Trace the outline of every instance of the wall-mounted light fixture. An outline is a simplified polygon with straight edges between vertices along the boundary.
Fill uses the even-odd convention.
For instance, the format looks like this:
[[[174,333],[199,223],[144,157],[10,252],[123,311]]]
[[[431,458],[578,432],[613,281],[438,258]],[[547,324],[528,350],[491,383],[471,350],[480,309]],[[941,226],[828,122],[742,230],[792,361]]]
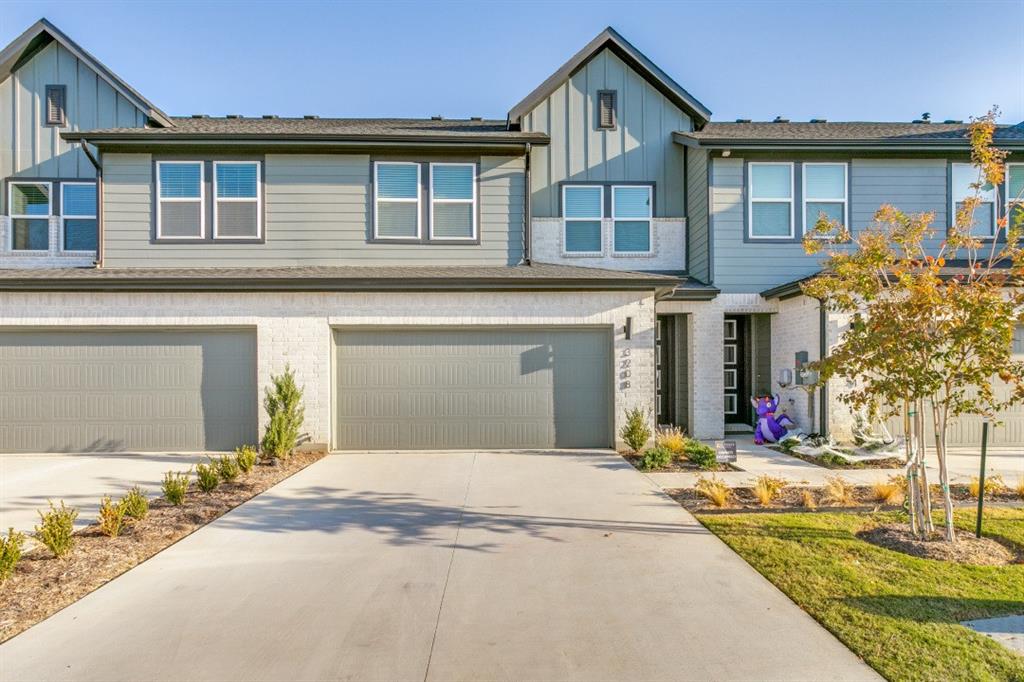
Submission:
[[[623,330],[625,339],[631,339],[632,333],[632,327],[633,317],[627,317]]]

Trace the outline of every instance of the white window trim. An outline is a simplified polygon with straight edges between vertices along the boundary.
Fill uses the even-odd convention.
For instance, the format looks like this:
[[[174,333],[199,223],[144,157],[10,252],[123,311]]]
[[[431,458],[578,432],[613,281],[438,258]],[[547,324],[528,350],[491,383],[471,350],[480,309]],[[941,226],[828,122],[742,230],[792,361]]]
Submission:
[[[724,409],[724,414],[731,415],[738,414],[738,396],[735,394],[726,394],[724,397],[723,407]],[[733,404],[731,410],[727,404],[728,399],[731,399]]]
[[[955,174],[952,169],[957,166],[963,166],[975,168],[976,179],[970,181],[973,183],[981,179],[980,173],[972,163],[966,162],[953,162],[950,171],[951,186],[950,195],[951,199],[949,224],[952,228],[956,225],[957,211],[956,204],[969,197],[960,196],[957,192],[957,187],[952,184]],[[990,199],[981,198],[981,204],[992,204],[992,219],[991,230],[988,235],[971,235],[981,239],[993,239],[997,233],[998,217],[998,191],[993,187]],[[979,193],[984,197],[985,191],[983,190]],[[969,193],[973,195],[973,190],[968,188]],[[1008,173],[1004,181],[1008,182]]]
[[[749,162],[747,173],[747,236],[749,240],[790,240],[795,239],[795,200],[793,196],[795,189],[795,164],[791,162]],[[753,198],[753,169],[760,166],[787,166],[790,174],[790,198]],[[754,235],[754,228],[753,205],[755,203],[788,203],[790,210],[789,235]]]
[[[261,162],[250,160],[233,160],[213,161],[213,239],[248,241],[257,241],[262,239],[263,231],[261,185],[262,179]],[[252,236],[241,236],[231,235],[222,237],[218,232],[218,217],[217,204],[222,202],[227,203],[256,203],[256,234]],[[221,165],[256,165],[256,197],[228,197],[222,198],[218,196],[217,187],[217,168]]]
[[[647,256],[652,254],[654,250],[653,229],[653,185],[632,184],[630,185],[611,185],[612,250],[613,254],[631,256]],[[642,188],[646,188],[648,195],[648,200],[649,214],[646,220],[648,227],[648,245],[649,247],[647,251],[618,251],[615,247],[615,223],[619,221],[628,222],[640,222],[644,220],[643,218],[617,218],[615,210],[615,190],[618,188],[627,188],[631,189]]]
[[[422,195],[421,163],[412,162],[375,161],[373,179],[374,194],[373,201],[373,232],[375,240],[397,240],[422,239],[422,209],[420,203]],[[395,203],[416,203],[416,223],[417,227],[415,236],[381,236],[378,231],[378,207],[380,201]],[[378,168],[382,166],[415,166],[417,175],[416,186],[416,198],[380,198],[378,191],[379,184],[378,179]]]
[[[842,162],[804,162],[802,176],[802,211],[803,221],[807,222],[807,203],[843,203],[841,223],[844,227],[848,225],[848,186],[849,180],[847,164]],[[827,198],[819,197],[809,198],[807,191],[807,167],[821,167],[823,166],[835,166],[843,168],[843,197]],[[813,230],[814,226],[805,224],[804,229],[805,234]],[[821,235],[815,234],[815,238],[826,239],[829,235]]]
[[[738,370],[733,368],[725,368],[723,375],[723,379],[725,383],[724,389],[727,391],[733,391],[738,390]],[[724,379],[727,376],[731,376],[731,382]]]
[[[1018,163],[1006,163],[1006,176],[1004,180],[1005,187],[1004,192],[1005,197],[1004,202],[1004,214],[1007,218],[1007,223],[1006,230],[1012,227],[1009,222],[1011,215],[1011,206],[1018,203],[1024,206],[1024,196],[1015,200],[1010,195],[1010,177],[1012,168],[1019,168],[1022,173],[1024,173],[1024,163],[1016,162]]]
[[[432,240],[436,239],[446,241],[476,241],[478,237],[477,212],[477,167],[476,163],[454,162],[431,162],[429,166],[430,174],[429,201],[429,238]],[[434,203],[451,204],[471,204],[471,219],[472,231],[469,237],[452,237],[448,236],[434,237]],[[442,166],[453,167],[469,167],[472,171],[472,199],[439,199],[434,197],[434,168]]]
[[[605,186],[598,184],[568,184],[562,186],[562,250],[564,254],[574,256],[604,256],[604,213],[605,199],[604,194]],[[566,228],[569,222],[592,222],[596,220],[600,223],[601,249],[597,251],[570,251],[568,248]],[[585,188],[597,188],[600,192],[599,217],[569,217],[565,215],[566,195],[567,189],[582,189]]]
[[[205,228],[206,211],[205,206],[205,162],[189,160],[177,160],[173,161],[156,161],[156,196],[157,200],[156,221],[156,238],[160,240],[190,240],[205,239],[206,235]],[[188,235],[166,236],[162,234],[161,215],[160,204],[165,203],[199,203],[200,209],[200,235]],[[160,170],[163,165],[198,165],[200,169],[199,184],[200,194],[198,198],[190,197],[173,197],[165,198],[161,197],[161,189]]]
[[[737,321],[733,319],[726,319],[723,327],[724,335],[724,340],[729,341],[733,341],[737,340]]]
[[[59,243],[58,248],[61,252],[75,254],[91,255],[97,253],[92,250],[66,250],[64,247],[66,222],[69,218],[76,220],[97,220],[98,218],[96,211],[91,215],[76,215],[68,216],[66,209],[65,200],[66,194],[64,189],[69,186],[91,186],[96,187],[97,191],[96,199],[97,203],[96,209],[98,210],[98,204],[99,200],[98,191],[98,187],[96,182],[65,181],[61,183],[61,213]]]
[[[28,219],[43,220],[47,221],[48,237],[48,245],[52,246],[49,242],[49,222],[53,215],[53,183],[48,181],[37,181],[23,180],[21,181],[9,181],[8,186],[8,205],[11,222],[9,231],[8,250],[21,254],[46,254],[50,252],[49,248],[45,250],[33,249],[14,249],[14,219]],[[17,185],[45,185],[47,190],[48,207],[46,216],[17,214],[13,213],[13,188]]]

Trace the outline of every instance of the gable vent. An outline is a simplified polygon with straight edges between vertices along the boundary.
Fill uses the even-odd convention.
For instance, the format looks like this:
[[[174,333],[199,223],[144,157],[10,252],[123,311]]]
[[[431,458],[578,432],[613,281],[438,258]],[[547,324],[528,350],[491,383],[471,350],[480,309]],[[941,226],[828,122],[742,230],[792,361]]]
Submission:
[[[601,129],[615,129],[617,122],[617,92],[613,90],[602,90],[597,92],[598,104],[598,116],[597,127]]]
[[[66,89],[65,85],[47,85],[45,89],[46,103],[46,125],[52,125],[61,126],[65,124],[65,111]]]

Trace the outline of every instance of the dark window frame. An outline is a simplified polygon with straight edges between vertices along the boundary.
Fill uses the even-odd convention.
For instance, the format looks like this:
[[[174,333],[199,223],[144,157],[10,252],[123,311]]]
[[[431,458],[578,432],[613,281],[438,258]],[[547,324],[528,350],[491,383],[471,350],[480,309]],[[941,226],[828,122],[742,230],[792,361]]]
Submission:
[[[60,84],[49,84],[45,86],[45,125],[53,127],[65,127],[67,124],[67,86]],[[59,119],[55,119],[51,117],[51,93],[59,93],[60,100],[59,113]]]
[[[597,129],[615,131],[618,127],[617,103],[618,105],[617,91],[608,89],[597,90],[596,125]],[[610,123],[604,124],[605,98],[610,98],[610,103],[607,108],[610,113]]]

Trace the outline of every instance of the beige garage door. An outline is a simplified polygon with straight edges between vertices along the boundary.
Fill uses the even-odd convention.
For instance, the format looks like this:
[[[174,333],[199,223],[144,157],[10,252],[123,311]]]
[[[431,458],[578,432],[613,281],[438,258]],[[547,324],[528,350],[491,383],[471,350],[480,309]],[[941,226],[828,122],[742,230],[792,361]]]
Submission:
[[[0,452],[184,451],[225,450],[255,440],[257,431],[255,359],[256,344],[254,331],[192,330],[60,330],[0,331]]]
[[[335,445],[338,449],[389,449],[536,448],[609,447],[612,443],[612,367],[610,330],[597,329],[462,329],[400,329],[336,330]]]

